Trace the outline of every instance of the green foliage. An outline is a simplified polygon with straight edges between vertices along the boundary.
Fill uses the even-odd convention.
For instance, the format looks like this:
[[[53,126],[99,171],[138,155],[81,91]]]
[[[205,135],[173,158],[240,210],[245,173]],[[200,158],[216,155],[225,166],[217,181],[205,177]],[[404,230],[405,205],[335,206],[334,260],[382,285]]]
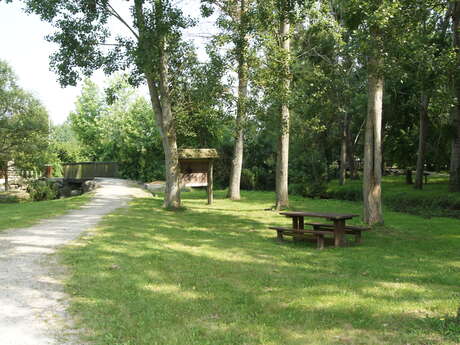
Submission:
[[[55,171],[59,171],[59,162],[82,160],[120,160],[122,176],[145,180],[163,178],[163,150],[160,132],[155,129],[154,114],[129,85],[141,85],[146,71],[157,81],[159,45],[143,44],[165,38],[172,104],[179,147],[213,147],[218,149],[221,157],[216,163],[216,183],[224,188],[227,184],[235,130],[233,115],[237,104],[234,73],[240,57],[246,58],[249,65],[249,97],[246,104],[248,116],[244,125],[246,142],[244,168],[254,176],[254,189],[274,189],[277,139],[279,127],[279,105],[288,101],[291,112],[290,187],[294,194],[322,196],[326,179],[333,177],[334,171],[325,168],[338,162],[343,123],[347,120],[350,156],[362,162],[364,120],[367,109],[367,61],[370,54],[378,54],[384,61],[385,86],[383,136],[384,158],[386,166],[415,166],[419,126],[418,120],[421,95],[426,93],[430,100],[429,108],[430,126],[427,142],[427,170],[445,169],[449,165],[452,133],[450,115],[453,103],[451,81],[456,72],[447,1],[390,0],[368,1],[357,0],[329,1],[245,1],[248,11],[240,18],[238,12],[239,1],[202,0],[203,16],[209,16],[218,9],[216,24],[220,29],[207,48],[209,59],[205,62],[199,60],[193,45],[181,41],[181,28],[194,24],[170,2],[143,1],[142,6],[146,14],[146,37],[136,37],[141,24],[133,11],[133,37],[114,38],[107,29],[108,18],[115,16],[105,2],[95,2],[90,6],[80,1],[44,1],[28,0],[28,9],[54,24],[58,32],[49,38],[61,46],[52,61],[53,69],[57,71],[63,84],[71,84],[101,66],[109,73],[123,69],[129,75],[114,77],[103,93],[94,83],[86,81],[70,123],[77,139],[54,139],[59,135],[52,133],[52,155],[46,161],[56,164]],[[279,24],[285,19],[291,22],[292,51],[289,55],[280,48]],[[291,77],[291,87],[287,89],[278,81],[287,76]],[[4,79],[5,89],[14,89],[14,78]],[[351,199],[360,192],[346,191]],[[103,46],[115,41],[117,45]],[[4,68],[6,76],[12,74]]]
[[[254,190],[256,186],[256,177],[254,173],[251,170],[247,169],[242,169],[241,176],[241,181],[240,185],[242,190]]]
[[[37,99],[30,94],[26,92],[17,85],[16,78],[11,69],[6,62],[0,60],[0,168],[6,167],[6,162],[13,161],[16,168],[24,170],[40,170],[47,160],[48,134],[49,130],[48,125],[49,120],[48,115],[45,109]]]
[[[130,86],[126,76],[116,75],[109,82],[104,94],[99,87],[89,80],[85,81],[81,96],[77,100],[76,111],[70,115],[71,130],[77,135],[81,147],[77,152],[90,160],[101,161],[116,161],[120,163],[121,176],[133,179],[148,181],[164,178],[164,156],[161,135],[155,124],[155,118],[151,105]],[[221,146],[228,129],[228,118],[225,104],[222,100],[226,93],[226,85],[221,82],[223,72],[221,59],[217,56],[208,63],[199,63],[192,47],[184,45],[182,49],[183,57],[177,61],[172,72],[176,79],[172,91],[175,96],[172,105],[176,120],[178,146],[183,147],[201,148]]]
[[[123,177],[145,181],[163,178],[164,168],[162,146],[160,134],[156,127],[152,108],[144,98],[138,95],[134,89],[128,84],[126,77],[119,75],[110,80],[105,95],[97,85],[87,79],[81,95],[78,99],[76,110],[70,117],[71,131],[75,133],[80,144],[75,146],[74,159],[83,159],[93,161],[116,161],[120,163],[120,172]]]
[[[69,119],[71,126],[71,130],[76,133],[80,142],[83,144],[83,154],[91,160],[95,160],[103,155],[104,149],[102,145],[103,135],[101,131],[101,122],[107,111],[107,106],[103,95],[100,91],[97,85],[88,79],[85,79],[81,94],[78,98],[76,104],[76,110],[70,114]]]
[[[59,191],[56,183],[50,182],[46,180],[33,180],[28,183],[27,190],[30,195],[30,198],[34,201],[54,200],[59,197]]]
[[[56,125],[51,128],[49,152],[50,151],[49,157],[47,163],[53,165],[53,172],[54,176],[62,176],[63,173],[62,164],[67,163],[89,161],[90,159],[84,152],[84,147],[78,139],[74,131],[71,127],[70,121],[69,120],[61,125]]]
[[[326,193],[328,180],[327,169],[327,165],[324,160],[318,152],[311,151],[307,151],[295,161],[291,167],[291,178],[290,193],[306,197],[324,197]]]
[[[174,96],[172,106],[176,121],[178,146],[186,148],[199,148],[210,147],[215,148],[221,146],[232,120],[228,113],[232,98],[229,85],[224,80],[226,70],[224,58],[219,55],[211,46],[208,47],[209,61],[205,63],[199,61],[194,48],[190,45],[183,44],[180,51],[182,57],[173,60],[175,84],[171,90]]]

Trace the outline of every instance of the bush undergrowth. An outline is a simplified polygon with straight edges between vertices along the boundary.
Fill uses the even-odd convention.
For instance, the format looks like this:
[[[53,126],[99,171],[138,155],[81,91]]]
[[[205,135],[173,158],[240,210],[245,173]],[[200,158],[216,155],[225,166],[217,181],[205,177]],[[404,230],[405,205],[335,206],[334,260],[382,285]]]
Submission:
[[[48,181],[40,180],[32,180],[29,184],[27,189],[29,193],[32,200],[37,201],[52,200],[57,199],[59,195],[59,191],[57,185]]]
[[[448,191],[448,182],[446,178],[433,178],[433,181],[425,185],[423,190],[415,190],[412,185],[408,185],[404,183],[404,177],[393,177],[384,177],[382,185],[382,196],[384,205],[391,209],[399,212],[403,212],[420,215],[425,217],[442,216],[460,218],[460,193],[453,193]],[[343,186],[339,186],[336,180],[330,183],[325,194],[327,198],[352,201],[362,201],[362,180],[349,181]]]

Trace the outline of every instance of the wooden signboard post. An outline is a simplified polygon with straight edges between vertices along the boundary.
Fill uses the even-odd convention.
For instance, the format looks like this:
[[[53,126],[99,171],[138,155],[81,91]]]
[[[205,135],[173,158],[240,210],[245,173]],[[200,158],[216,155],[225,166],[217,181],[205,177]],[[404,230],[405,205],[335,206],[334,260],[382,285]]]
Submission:
[[[207,187],[208,204],[212,204],[213,200],[213,163],[214,159],[218,158],[218,154],[216,150],[212,149],[183,149],[179,151],[179,160],[181,171],[181,187]]]

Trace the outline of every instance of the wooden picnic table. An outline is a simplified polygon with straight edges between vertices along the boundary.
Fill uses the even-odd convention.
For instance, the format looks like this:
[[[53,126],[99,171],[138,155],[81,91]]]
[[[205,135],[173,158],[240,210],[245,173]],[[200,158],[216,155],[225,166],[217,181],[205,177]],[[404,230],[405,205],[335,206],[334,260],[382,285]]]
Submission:
[[[345,230],[346,226],[345,224],[346,220],[349,220],[360,215],[355,214],[344,214],[328,213],[306,212],[282,212],[279,214],[292,218],[293,227],[293,231],[297,231],[304,230],[304,224],[305,226],[304,218],[307,217],[323,218],[327,220],[332,221],[331,227],[334,235],[334,243],[335,247],[341,247],[345,245]]]

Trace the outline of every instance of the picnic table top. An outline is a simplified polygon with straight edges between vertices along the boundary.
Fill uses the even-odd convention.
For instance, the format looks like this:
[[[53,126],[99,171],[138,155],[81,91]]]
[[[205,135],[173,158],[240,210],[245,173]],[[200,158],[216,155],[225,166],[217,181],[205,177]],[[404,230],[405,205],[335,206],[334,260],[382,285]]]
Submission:
[[[344,220],[359,216],[358,214],[345,214],[329,213],[307,212],[295,211],[291,211],[293,212],[283,212],[279,213],[288,217],[310,217],[325,218],[329,220]]]

